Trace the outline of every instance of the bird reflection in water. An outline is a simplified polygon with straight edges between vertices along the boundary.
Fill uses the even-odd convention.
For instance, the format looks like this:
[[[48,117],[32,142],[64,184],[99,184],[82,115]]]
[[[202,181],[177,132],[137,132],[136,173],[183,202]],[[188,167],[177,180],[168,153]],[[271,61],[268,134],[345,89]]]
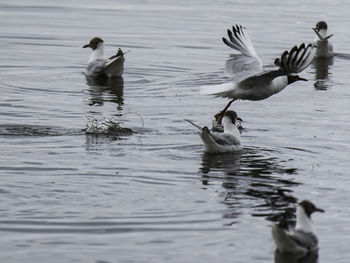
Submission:
[[[87,85],[89,86],[89,92],[90,96],[89,101],[90,99],[89,105],[94,106],[102,106],[106,102],[112,102],[117,104],[118,110],[122,110],[123,103],[123,91],[124,85],[123,78],[121,77],[110,78],[106,77],[101,77],[95,78],[97,77],[91,78],[93,77],[86,76]]]
[[[90,148],[95,145],[121,139],[125,136],[133,134],[133,131],[129,128],[122,125],[119,119],[119,114],[112,117],[101,117],[101,112],[89,111],[86,117],[86,127],[85,131],[86,135],[86,145]],[[88,86],[89,98],[89,106],[101,106],[106,102],[111,102],[116,104],[118,110],[121,110],[124,103],[123,94],[123,77],[115,77],[111,78],[102,76],[98,77],[86,76],[86,82]]]
[[[290,175],[295,173],[296,169],[283,167],[283,162],[276,157],[272,157],[274,151],[251,147],[243,149],[242,153],[213,155],[204,153],[202,157],[202,165],[200,169],[203,185],[209,185],[212,183],[221,183],[224,190],[221,194],[224,203],[229,209],[225,212],[224,217],[232,219],[237,217],[242,209],[247,207],[247,203],[251,204],[253,199],[255,204],[251,205],[251,216],[264,217],[270,221],[277,222],[281,220],[288,221],[294,218],[296,198],[291,195],[292,190],[290,188],[299,184],[297,182],[283,178],[284,175]]]
[[[315,70],[315,81],[314,86],[316,90],[327,90],[329,87],[330,81],[330,77],[331,73],[329,73],[329,70],[333,64],[335,58],[331,57],[329,58],[314,58],[312,65],[312,66]]]

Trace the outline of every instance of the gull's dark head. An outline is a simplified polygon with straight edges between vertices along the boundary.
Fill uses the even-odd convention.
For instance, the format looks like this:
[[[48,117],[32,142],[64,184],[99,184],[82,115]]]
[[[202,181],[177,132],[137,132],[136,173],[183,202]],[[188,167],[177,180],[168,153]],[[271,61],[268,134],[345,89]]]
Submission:
[[[83,48],[85,48],[89,47],[93,50],[96,50],[99,45],[99,44],[104,42],[101,38],[97,37],[94,38],[90,40],[92,41],[88,42],[90,43],[83,46]]]
[[[328,27],[326,22],[324,21],[319,21],[316,25],[315,30],[319,31],[318,32],[323,29],[326,30],[327,30]]]
[[[293,83],[297,81],[307,81],[307,79],[299,77],[298,75],[289,75],[287,76],[288,80],[288,84],[289,84]]]
[[[229,118],[232,123],[235,124],[236,120],[242,121],[242,119],[238,117],[236,112],[231,110],[227,111],[226,111],[223,117],[224,119],[225,117]]]
[[[311,202],[307,200],[302,200],[304,201],[301,201],[298,205],[303,208],[307,216],[310,218],[312,213],[315,212],[320,212],[324,213],[324,210],[317,207]]]
[[[329,38],[333,36],[333,34],[327,36],[327,31],[328,27],[326,22],[323,21],[319,21],[316,25],[316,27],[314,28],[312,28],[319,38],[319,39],[325,41],[323,40],[328,40]]]

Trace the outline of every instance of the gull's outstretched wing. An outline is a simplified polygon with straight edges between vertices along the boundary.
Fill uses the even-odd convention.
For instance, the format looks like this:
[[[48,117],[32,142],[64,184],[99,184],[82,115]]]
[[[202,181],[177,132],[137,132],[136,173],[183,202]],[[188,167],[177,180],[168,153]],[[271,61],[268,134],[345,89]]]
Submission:
[[[262,66],[261,62],[252,57],[249,57],[245,55],[241,54],[233,54],[235,55],[230,55],[230,58],[226,60],[225,65],[225,72],[226,76],[230,77],[234,80],[232,81],[238,82],[243,79],[258,73],[262,71]]]
[[[279,67],[280,69],[281,70],[287,74],[296,74],[300,72],[310,65],[316,53],[317,47],[315,44],[311,44],[305,45],[303,42],[299,47],[295,46],[289,51],[285,51],[281,56],[281,57],[276,59],[275,61],[275,65]]]
[[[240,25],[232,26],[232,31],[228,29],[227,32],[228,38],[222,38],[223,42],[228,46],[240,52],[242,54],[232,54],[225,64],[225,74],[230,77],[232,77],[235,82],[237,82],[245,78],[256,74],[262,71],[262,63],[255,50],[249,37],[248,33],[245,28]]]

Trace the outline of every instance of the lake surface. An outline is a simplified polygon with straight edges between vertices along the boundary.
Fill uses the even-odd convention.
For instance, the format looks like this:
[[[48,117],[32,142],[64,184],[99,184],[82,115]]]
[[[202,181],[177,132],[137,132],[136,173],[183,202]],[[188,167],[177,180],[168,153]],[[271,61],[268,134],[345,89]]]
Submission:
[[[324,1],[201,1],[37,1],[1,0],[0,5],[0,87],[1,91],[0,112],[0,262],[274,262],[274,246],[269,227],[283,218],[292,220],[297,201],[309,199],[327,212],[313,215],[315,230],[320,241],[319,262],[349,262],[350,224],[350,164],[350,90],[349,85],[350,51],[348,31],[350,25],[349,4],[346,0]],[[299,75],[310,81],[294,83],[283,91],[263,101],[238,101],[231,106],[244,121],[242,136],[244,149],[240,154],[210,155],[203,153],[201,141],[195,129],[183,119],[190,119],[201,125],[210,125],[212,116],[225,106],[227,99],[199,95],[200,85],[221,83],[227,81],[223,71],[225,61],[232,51],[220,41],[230,26],[237,23],[246,27],[258,53],[265,65],[272,68],[274,59],[294,45],[314,40],[315,34],[311,29],[319,19],[328,22],[336,57],[332,60],[318,60]],[[123,79],[99,82],[88,81],[83,74],[90,52],[81,47],[97,35],[105,40],[105,56],[112,56],[120,46],[127,54]]]

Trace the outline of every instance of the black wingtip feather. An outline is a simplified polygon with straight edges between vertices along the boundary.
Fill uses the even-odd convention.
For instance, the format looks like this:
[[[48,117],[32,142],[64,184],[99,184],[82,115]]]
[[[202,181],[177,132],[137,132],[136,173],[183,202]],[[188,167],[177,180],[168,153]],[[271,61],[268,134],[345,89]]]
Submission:
[[[234,26],[233,28],[233,33],[236,38],[238,38],[238,31]]]
[[[228,28],[227,33],[227,34],[231,42],[233,42],[233,40],[234,42],[232,33]]]
[[[278,58],[276,58],[274,62],[274,64],[278,67],[282,66],[281,65],[280,59]]]
[[[295,54],[298,49],[297,46],[295,46],[290,50],[287,62],[288,66],[291,62],[293,58],[294,61]]]
[[[312,50],[315,46],[312,44],[305,45],[305,43],[300,44],[302,45],[297,46],[293,46],[290,50],[291,51],[286,50],[281,56],[280,58],[275,60],[275,65],[279,67],[282,70],[287,73],[297,73],[304,69],[306,67],[307,67],[310,61],[310,57],[312,54]]]

